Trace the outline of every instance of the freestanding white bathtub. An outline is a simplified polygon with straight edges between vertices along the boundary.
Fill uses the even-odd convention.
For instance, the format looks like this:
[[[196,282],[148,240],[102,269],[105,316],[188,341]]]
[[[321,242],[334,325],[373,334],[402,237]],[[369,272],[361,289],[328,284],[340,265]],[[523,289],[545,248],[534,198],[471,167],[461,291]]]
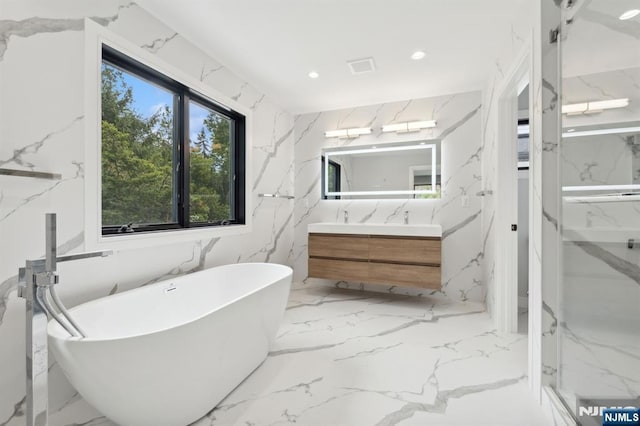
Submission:
[[[123,426],[184,426],[200,418],[213,408],[264,361],[282,319],[290,289],[292,269],[282,265],[263,263],[248,263],[221,266],[89,302],[73,308],[70,312],[87,334],[87,339],[71,338],[54,320],[48,324],[49,342],[56,359],[70,381],[86,400],[110,419]]]

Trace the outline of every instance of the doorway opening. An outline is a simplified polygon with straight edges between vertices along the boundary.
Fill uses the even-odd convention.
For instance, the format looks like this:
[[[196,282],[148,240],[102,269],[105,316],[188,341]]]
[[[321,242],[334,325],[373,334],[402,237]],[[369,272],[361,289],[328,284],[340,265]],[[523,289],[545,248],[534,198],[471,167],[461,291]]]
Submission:
[[[529,87],[527,83],[518,94],[517,103],[518,108],[517,135],[516,141],[517,147],[517,263],[517,324],[516,329],[519,334],[528,334],[528,304],[529,282],[529,193],[529,155],[530,151],[529,124]]]
[[[531,64],[529,52],[524,52],[507,76],[499,94],[497,159],[496,206],[495,220],[497,245],[496,250],[496,323],[499,330],[503,332],[517,333],[519,328],[525,333],[528,329],[527,319],[528,305],[527,300],[530,271],[530,254],[529,246],[531,231],[529,224],[532,179],[529,179],[529,131],[530,115],[532,111],[529,85]],[[523,305],[521,310],[519,304]]]

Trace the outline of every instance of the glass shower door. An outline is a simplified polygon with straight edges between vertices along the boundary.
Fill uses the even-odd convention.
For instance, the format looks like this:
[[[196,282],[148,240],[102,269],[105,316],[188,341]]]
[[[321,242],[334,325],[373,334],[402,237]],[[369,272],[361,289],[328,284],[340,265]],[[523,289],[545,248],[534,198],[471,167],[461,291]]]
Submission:
[[[619,404],[638,406],[639,401],[631,402],[640,396],[640,15],[628,20],[618,19],[623,13],[638,6],[637,2],[617,0],[580,0],[565,11],[561,51],[562,99],[562,129],[560,171],[562,190],[562,230],[558,325],[558,365],[556,391],[581,424],[600,424],[586,412],[588,405]]]

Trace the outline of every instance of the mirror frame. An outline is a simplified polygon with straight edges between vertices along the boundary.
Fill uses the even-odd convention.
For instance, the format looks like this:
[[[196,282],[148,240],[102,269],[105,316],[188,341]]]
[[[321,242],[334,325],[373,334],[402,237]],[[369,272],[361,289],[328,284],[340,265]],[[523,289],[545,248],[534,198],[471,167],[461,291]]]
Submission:
[[[430,149],[432,154],[431,175],[432,189],[428,190],[400,190],[378,191],[328,191],[329,185],[329,176],[328,167],[325,167],[324,174],[320,179],[324,179],[324,186],[325,192],[322,197],[362,196],[393,195],[409,195],[432,194],[437,193],[436,185],[437,173],[437,146],[434,142],[438,140],[431,140],[429,141],[414,141],[402,144],[386,145],[366,145],[355,149],[351,148],[347,149],[323,149],[323,155],[327,164],[331,156],[351,154],[399,151],[422,150]]]

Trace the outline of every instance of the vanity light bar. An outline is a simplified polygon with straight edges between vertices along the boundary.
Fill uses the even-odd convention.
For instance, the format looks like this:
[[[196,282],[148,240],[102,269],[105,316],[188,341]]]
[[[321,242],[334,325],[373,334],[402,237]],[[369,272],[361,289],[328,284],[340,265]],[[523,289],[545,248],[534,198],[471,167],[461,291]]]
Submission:
[[[419,131],[423,129],[436,127],[437,124],[435,120],[430,120],[428,121],[418,121],[399,123],[389,124],[382,126],[382,132],[396,132],[401,133]]]
[[[622,98],[622,99],[618,99],[599,101],[592,101],[588,102],[564,105],[562,107],[562,114],[573,115],[599,113],[607,109],[622,108],[629,106],[629,98]]]
[[[325,137],[328,138],[338,137],[339,138],[352,138],[367,134],[371,134],[372,130],[369,126],[368,128],[354,128],[334,130],[325,132]]]

